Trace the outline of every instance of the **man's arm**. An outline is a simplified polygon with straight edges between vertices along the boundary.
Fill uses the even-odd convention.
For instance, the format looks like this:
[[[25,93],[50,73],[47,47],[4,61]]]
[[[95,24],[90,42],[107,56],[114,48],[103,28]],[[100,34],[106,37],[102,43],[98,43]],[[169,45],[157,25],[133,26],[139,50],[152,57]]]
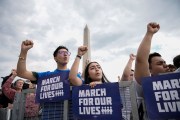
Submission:
[[[33,42],[30,40],[25,40],[27,41],[23,41],[21,45],[21,50],[18,61],[17,66],[17,75],[20,77],[34,81],[35,79],[36,81],[36,79],[31,71],[28,71],[26,68],[26,64],[27,54],[28,50],[32,48],[33,46]]]
[[[77,77],[79,66],[80,60],[81,58],[87,51],[88,50],[86,46],[82,46],[78,48],[78,52],[77,57],[76,57],[74,62],[71,68],[69,76],[70,81],[73,85],[78,86],[82,85],[82,80],[81,79]]]
[[[141,84],[141,78],[144,77],[150,76],[149,66],[148,59],[150,51],[151,45],[151,41],[154,34],[155,33],[160,29],[160,28],[159,24],[155,23],[149,23],[147,26],[147,31],[137,51],[136,59],[135,64],[135,78],[138,83]]]
[[[132,64],[135,59],[136,56],[134,54],[130,54],[130,56],[128,57],[130,57],[125,67],[122,75],[121,80],[122,81],[130,80],[130,76],[131,72]]]

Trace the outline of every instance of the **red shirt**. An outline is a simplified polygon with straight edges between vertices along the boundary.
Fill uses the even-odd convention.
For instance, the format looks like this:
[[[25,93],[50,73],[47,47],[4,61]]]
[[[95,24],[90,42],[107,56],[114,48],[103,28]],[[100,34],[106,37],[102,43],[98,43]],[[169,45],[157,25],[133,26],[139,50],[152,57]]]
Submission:
[[[12,82],[14,79],[13,80],[10,76],[7,81],[3,84],[2,89],[3,92],[6,97],[13,101],[14,99],[14,95],[15,97],[16,90],[12,88],[11,87]]]

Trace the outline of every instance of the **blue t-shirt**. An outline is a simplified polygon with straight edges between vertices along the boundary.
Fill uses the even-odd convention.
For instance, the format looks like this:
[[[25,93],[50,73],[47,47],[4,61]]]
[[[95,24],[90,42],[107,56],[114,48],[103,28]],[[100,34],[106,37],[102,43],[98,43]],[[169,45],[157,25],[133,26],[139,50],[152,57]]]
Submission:
[[[41,105],[42,109],[42,113],[41,118],[42,120],[53,119],[63,119],[63,118],[64,101],[61,101],[57,102],[50,102],[42,104]],[[45,77],[50,75],[59,74],[57,73],[65,74],[65,76],[64,76],[66,80],[69,79],[69,74],[70,70],[69,69],[65,70],[61,70],[55,69],[54,71],[40,72],[33,72],[33,74],[36,78],[37,79],[35,82],[37,85],[37,81],[40,78]],[[72,116],[73,119],[72,110],[71,110],[72,108],[72,104],[71,102],[73,101],[69,100],[69,116]],[[78,76],[82,81],[81,75],[79,74],[77,74],[77,78]]]
[[[65,72],[63,73],[68,75],[66,76],[68,80],[70,70],[69,69],[63,70],[56,69],[53,71],[39,72],[33,72],[34,77],[37,79],[36,81],[33,81],[31,82],[37,84],[37,81],[39,78],[44,77],[55,74],[61,73]],[[78,72],[77,77],[78,77],[82,80],[81,76]]]

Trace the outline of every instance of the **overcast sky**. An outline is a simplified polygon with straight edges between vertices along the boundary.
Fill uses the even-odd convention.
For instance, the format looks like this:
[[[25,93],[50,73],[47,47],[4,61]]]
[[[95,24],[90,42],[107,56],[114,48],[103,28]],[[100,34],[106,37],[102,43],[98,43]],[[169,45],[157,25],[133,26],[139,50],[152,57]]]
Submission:
[[[0,76],[5,76],[9,74],[12,68],[16,68],[21,42],[26,39],[32,39],[34,42],[34,47],[29,51],[27,61],[27,69],[33,71],[51,71],[56,68],[56,64],[53,58],[53,51],[60,45],[66,45],[72,53],[68,67],[70,68],[77,53],[77,48],[83,44],[83,31],[86,24],[87,24],[90,30],[91,48],[91,52],[92,60],[100,63],[108,79],[113,82],[117,82],[118,80],[117,76],[122,74],[122,72],[129,58],[129,54],[132,53],[136,54],[139,45],[146,31],[147,25],[150,22],[155,22],[159,23],[161,27],[158,33],[154,34],[151,52],[159,52],[168,63],[172,63],[172,60],[175,55],[180,54],[180,1],[178,0],[122,0],[0,0]]]

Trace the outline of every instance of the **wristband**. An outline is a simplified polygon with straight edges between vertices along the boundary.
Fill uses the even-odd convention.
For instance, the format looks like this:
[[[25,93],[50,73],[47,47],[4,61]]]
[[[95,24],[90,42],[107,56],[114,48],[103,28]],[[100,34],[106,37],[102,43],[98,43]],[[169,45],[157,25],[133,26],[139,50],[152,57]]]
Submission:
[[[79,55],[75,56],[78,57],[80,60],[81,58],[81,56]]]

